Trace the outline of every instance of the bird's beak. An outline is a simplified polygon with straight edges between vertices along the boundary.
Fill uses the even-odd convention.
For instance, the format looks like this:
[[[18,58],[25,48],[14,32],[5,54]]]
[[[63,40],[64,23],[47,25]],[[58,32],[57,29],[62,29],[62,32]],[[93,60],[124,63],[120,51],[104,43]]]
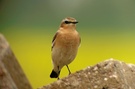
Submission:
[[[75,22],[73,23],[76,24],[79,22],[77,21]]]
[[[76,23],[79,23],[77,20]]]

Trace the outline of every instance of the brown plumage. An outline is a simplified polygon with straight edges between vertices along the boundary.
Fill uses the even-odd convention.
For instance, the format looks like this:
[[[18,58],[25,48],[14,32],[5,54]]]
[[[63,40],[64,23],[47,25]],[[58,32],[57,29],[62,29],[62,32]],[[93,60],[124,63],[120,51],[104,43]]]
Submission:
[[[59,30],[56,33],[52,41],[52,55],[53,69],[51,74],[50,75],[51,78],[59,78],[60,71],[62,68],[62,67],[66,65],[68,69],[70,75],[70,73],[71,73],[69,69],[68,64],[70,64],[75,58],[77,54],[78,48],[81,42],[81,40],[79,34],[76,30],[76,23],[79,23],[76,21],[77,20],[71,17],[67,17],[69,18],[64,18],[66,19],[62,20]]]

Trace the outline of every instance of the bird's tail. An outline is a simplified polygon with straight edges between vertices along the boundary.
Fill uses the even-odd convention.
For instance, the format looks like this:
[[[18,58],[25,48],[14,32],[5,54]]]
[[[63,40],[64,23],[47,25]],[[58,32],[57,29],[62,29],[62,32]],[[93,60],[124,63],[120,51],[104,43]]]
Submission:
[[[60,73],[60,71],[57,72],[53,70],[52,71],[50,75],[51,78],[58,78],[58,77]]]

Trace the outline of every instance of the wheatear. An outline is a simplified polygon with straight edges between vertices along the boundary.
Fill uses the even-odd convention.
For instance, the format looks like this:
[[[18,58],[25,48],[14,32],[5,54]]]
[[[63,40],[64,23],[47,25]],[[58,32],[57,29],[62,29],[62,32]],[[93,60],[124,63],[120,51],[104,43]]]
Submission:
[[[60,69],[61,71],[62,67],[66,65],[70,75],[70,73],[71,73],[69,68],[68,65],[69,64],[74,60],[77,54],[78,48],[80,44],[81,40],[79,34],[76,30],[76,24],[79,22],[75,21],[77,20],[71,17],[68,17],[63,20],[62,21],[59,29],[55,35],[52,41],[52,55],[53,69],[50,75],[51,78],[58,78],[59,80]]]

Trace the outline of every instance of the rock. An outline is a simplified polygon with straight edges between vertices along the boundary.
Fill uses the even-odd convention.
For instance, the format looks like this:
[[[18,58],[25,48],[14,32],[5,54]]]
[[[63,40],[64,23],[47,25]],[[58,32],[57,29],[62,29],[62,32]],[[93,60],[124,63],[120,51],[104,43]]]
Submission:
[[[32,88],[22,69],[17,60],[10,47],[8,43],[2,34],[0,34],[0,89],[32,89]]]
[[[95,65],[96,66],[89,66],[85,69],[78,71],[77,72],[70,75],[69,76],[62,79],[58,80],[55,82],[48,85],[44,86],[38,89],[135,89],[135,65],[131,64],[127,64],[123,62],[111,59],[110,59]]]

